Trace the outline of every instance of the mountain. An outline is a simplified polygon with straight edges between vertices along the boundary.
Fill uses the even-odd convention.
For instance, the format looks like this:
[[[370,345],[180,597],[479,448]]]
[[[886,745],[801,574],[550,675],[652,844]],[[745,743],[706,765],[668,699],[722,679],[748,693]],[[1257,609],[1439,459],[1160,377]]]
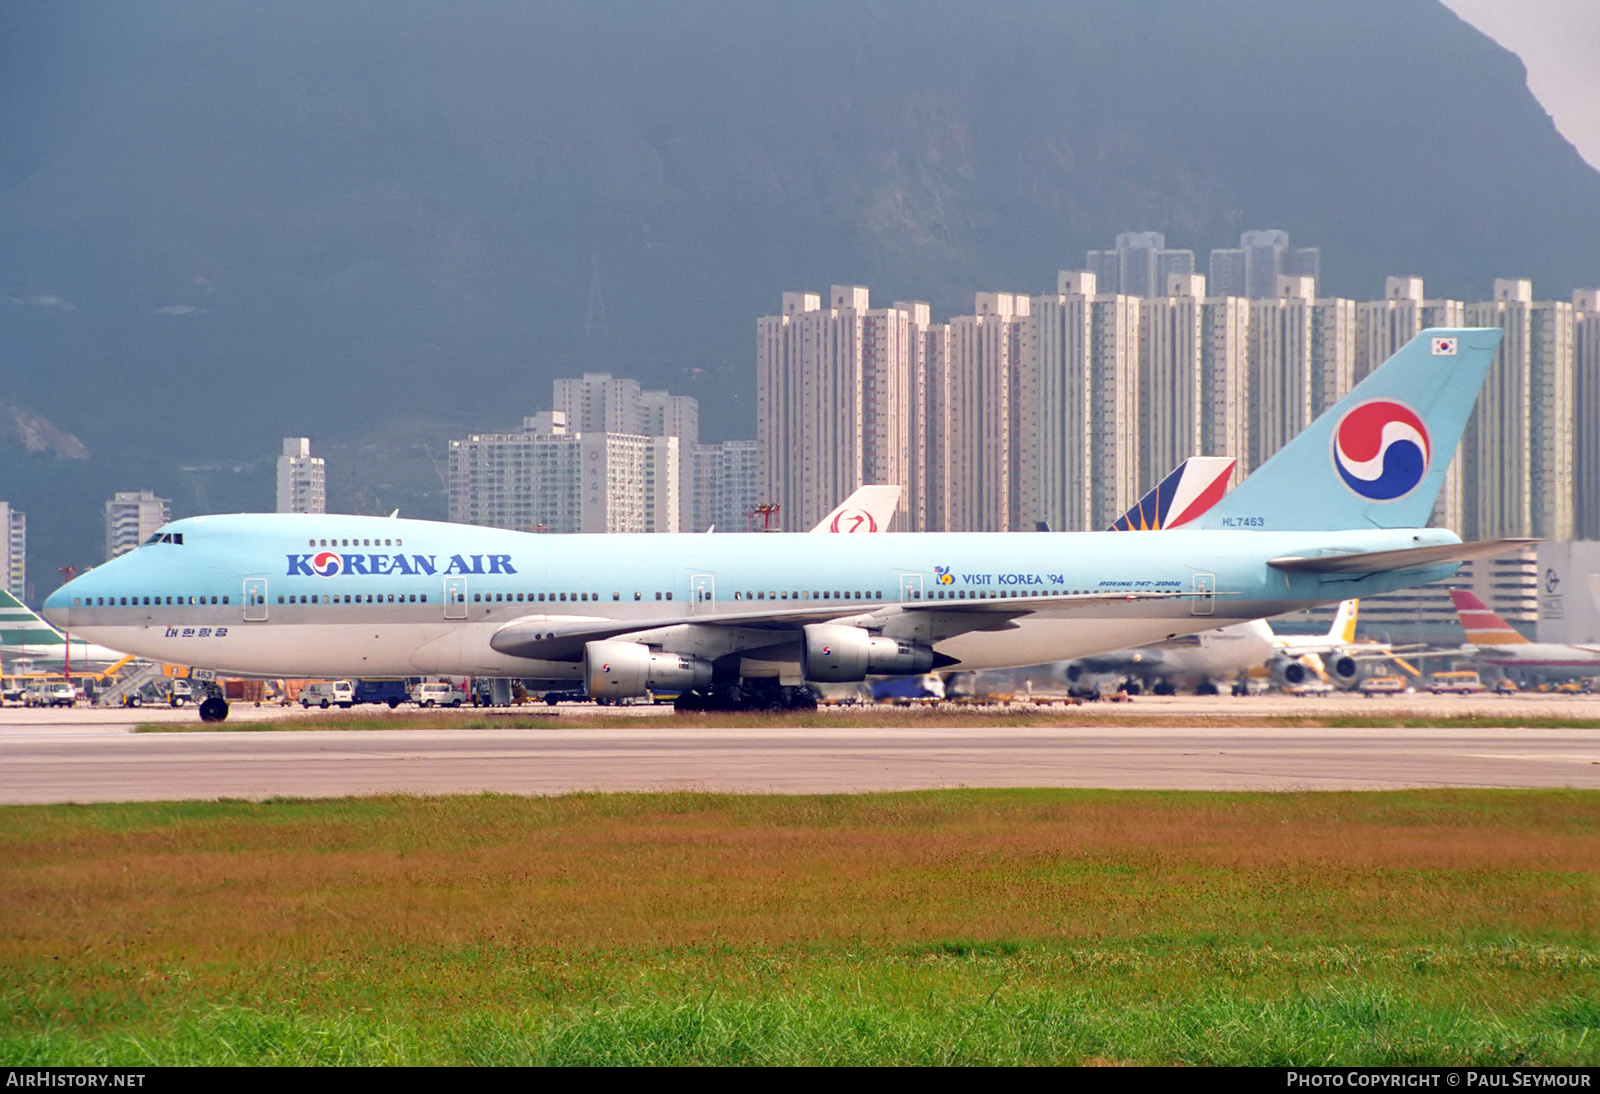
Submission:
[[[702,0],[441,4],[283,0],[266,6],[163,0],[137,5],[12,0],[0,10],[0,393],[87,445],[89,459],[64,463],[0,437],[0,494],[29,512],[36,576],[64,561],[93,562],[99,539],[82,540],[109,488],[162,490],[179,510],[270,505],[270,465],[282,436],[306,434],[323,454],[426,418],[433,433],[503,427],[548,404],[551,378],[602,369],[701,398],[703,431],[712,439],[753,434],[753,325],[788,289],[867,283],[878,300],[929,299],[938,318],[967,310],[976,289],[1039,291],[1121,230],[1154,229],[1203,255],[1250,227],[1276,227],[1323,251],[1325,291],[1370,299],[1390,272],[1424,275],[1430,293],[1481,298],[1495,276],[1530,276],[1541,299],[1600,281],[1600,184],[1528,92],[1519,61],[1432,0],[997,0],[981,5],[935,0]],[[424,473],[396,493],[443,517],[442,495]],[[343,503],[381,508],[394,500],[372,483],[352,483]],[[196,489],[188,467],[251,466]]]

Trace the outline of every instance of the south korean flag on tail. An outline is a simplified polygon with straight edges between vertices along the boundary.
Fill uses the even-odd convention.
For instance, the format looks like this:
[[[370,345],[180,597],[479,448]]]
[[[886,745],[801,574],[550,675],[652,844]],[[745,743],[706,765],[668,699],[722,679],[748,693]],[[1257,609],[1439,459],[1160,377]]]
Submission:
[[[1436,337],[1431,340],[1431,351],[1433,356],[1457,356],[1457,339],[1453,337]]]

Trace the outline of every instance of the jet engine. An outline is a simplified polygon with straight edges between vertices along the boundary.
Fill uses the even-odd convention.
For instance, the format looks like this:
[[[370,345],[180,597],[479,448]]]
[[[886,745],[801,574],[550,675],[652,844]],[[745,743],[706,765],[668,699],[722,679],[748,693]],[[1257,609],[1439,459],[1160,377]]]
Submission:
[[[593,699],[614,699],[641,696],[656,688],[677,691],[708,688],[712,680],[712,666],[710,662],[697,658],[657,652],[639,643],[627,641],[593,641],[585,644],[584,676],[587,693]]]
[[[1324,657],[1324,666],[1336,684],[1347,688],[1358,683],[1362,675],[1360,663],[1353,657],[1341,654]]]
[[[812,624],[804,627],[804,666],[806,679],[815,682],[859,682],[869,675],[902,675],[926,673],[933,665],[933,652],[931,647],[873,635],[861,628],[835,624]]]
[[[1268,668],[1275,684],[1295,686],[1305,683],[1311,672],[1304,663],[1297,659],[1285,657],[1277,657],[1268,662]]]

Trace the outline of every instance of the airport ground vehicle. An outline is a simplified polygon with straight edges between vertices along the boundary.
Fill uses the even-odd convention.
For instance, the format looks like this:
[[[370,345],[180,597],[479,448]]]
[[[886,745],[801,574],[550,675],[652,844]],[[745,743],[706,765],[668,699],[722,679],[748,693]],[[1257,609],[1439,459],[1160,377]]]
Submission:
[[[313,682],[300,690],[299,701],[303,708],[318,706],[325,708],[335,705],[348,709],[354,704],[354,688],[351,682],[347,680]]]
[[[354,704],[383,703],[394,709],[411,698],[405,679],[360,679],[354,682],[352,699]]]
[[[1398,675],[1391,674],[1371,676],[1363,679],[1357,689],[1365,696],[1387,695],[1400,694],[1406,692],[1407,686],[1405,678]]]
[[[1479,674],[1473,670],[1450,670],[1431,674],[1428,679],[1428,690],[1434,694],[1476,694],[1484,691]]]
[[[77,692],[71,684],[60,682],[58,683],[40,684],[28,690],[24,696],[24,705],[31,707],[71,707],[75,705],[78,697]]]
[[[448,683],[436,682],[425,682],[414,685],[411,690],[411,700],[421,707],[445,706],[460,707],[463,701],[463,693]]]

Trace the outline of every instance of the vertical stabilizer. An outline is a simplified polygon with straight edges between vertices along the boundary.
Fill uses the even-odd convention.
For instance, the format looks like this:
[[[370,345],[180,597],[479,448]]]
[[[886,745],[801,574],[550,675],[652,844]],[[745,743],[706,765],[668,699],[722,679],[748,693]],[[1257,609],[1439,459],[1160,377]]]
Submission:
[[[895,513],[902,487],[893,485],[865,485],[858,488],[836,508],[828,514],[810,531],[814,533],[863,533],[886,532]]]
[[[1328,635],[1330,643],[1336,645],[1346,645],[1354,643],[1359,605],[1359,599],[1347,599],[1339,604],[1334,620]]]
[[[1498,328],[1425,329],[1271,457],[1191,527],[1208,529],[1321,530],[1425,527],[1503,334]]]
[[[62,634],[5,590],[0,590],[0,649],[15,649],[23,647],[64,647],[65,640]]]
[[[1187,459],[1162,480],[1107,530],[1138,531],[1171,528],[1190,523],[1213,506],[1224,494],[1237,461],[1235,457],[1195,456]]]
[[[1462,590],[1452,590],[1450,595],[1465,633],[1467,642],[1476,646],[1496,646],[1529,644],[1529,640],[1485,604],[1473,592]]]

